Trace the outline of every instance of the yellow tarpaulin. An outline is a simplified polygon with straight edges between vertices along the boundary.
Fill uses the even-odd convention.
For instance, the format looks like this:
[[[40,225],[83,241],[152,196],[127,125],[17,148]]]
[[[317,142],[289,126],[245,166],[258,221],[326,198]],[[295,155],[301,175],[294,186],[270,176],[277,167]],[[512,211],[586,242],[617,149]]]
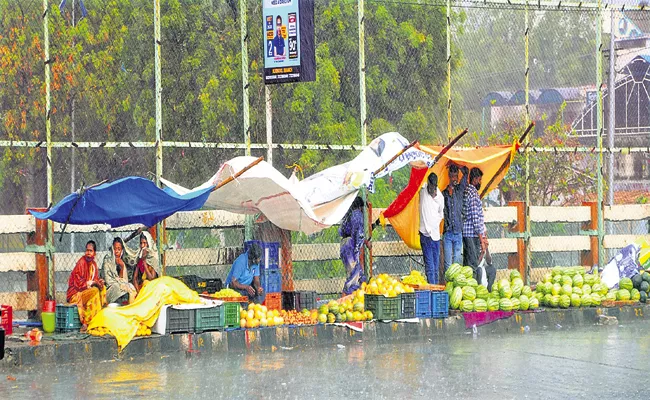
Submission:
[[[438,185],[441,190],[445,189],[449,181],[448,172],[448,165],[452,162],[461,166],[466,166],[470,170],[475,167],[480,168],[483,173],[482,186],[479,193],[486,194],[495,189],[507,173],[517,148],[517,143],[510,146],[495,146],[465,149],[451,149],[430,170],[413,168],[411,172],[411,178],[406,188],[400,193],[396,199],[381,215],[382,221],[387,218],[393,227],[408,247],[415,249],[420,249],[419,230],[419,192],[430,172],[435,172],[438,177]],[[419,146],[420,150],[424,151],[435,157],[443,148],[439,146]]]
[[[103,328],[116,338],[120,351],[135,337],[138,327],[143,324],[150,328],[155,324],[161,309],[165,305],[190,304],[200,304],[201,300],[197,293],[189,289],[183,282],[171,277],[162,277],[147,283],[142,289],[133,303],[124,307],[114,308],[105,308],[96,315],[88,326],[88,330]]]

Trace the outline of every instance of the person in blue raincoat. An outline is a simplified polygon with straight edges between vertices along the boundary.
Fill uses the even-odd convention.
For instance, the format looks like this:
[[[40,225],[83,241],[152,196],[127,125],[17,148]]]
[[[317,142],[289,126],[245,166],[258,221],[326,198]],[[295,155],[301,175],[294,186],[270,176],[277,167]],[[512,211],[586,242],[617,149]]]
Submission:
[[[346,269],[347,275],[347,279],[344,285],[343,292],[346,295],[350,294],[360,287],[361,284],[366,280],[360,260],[360,252],[365,240],[363,212],[363,200],[357,196],[343,219],[339,228],[339,234],[342,238],[340,249],[340,257]]]

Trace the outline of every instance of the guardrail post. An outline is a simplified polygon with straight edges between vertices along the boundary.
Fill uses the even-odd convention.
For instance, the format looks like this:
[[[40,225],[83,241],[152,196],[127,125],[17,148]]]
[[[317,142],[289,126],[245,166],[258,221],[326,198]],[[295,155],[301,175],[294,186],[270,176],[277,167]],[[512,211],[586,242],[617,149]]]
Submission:
[[[35,271],[31,271],[27,273],[27,291],[37,291],[37,303],[36,310],[30,310],[28,313],[28,318],[33,319],[40,319],[40,313],[43,307],[44,301],[48,300],[49,276],[47,254],[43,253],[35,253]],[[45,247],[47,238],[48,220],[43,220],[35,219],[35,228],[34,232],[29,233],[27,237],[27,244]],[[30,208],[29,210],[44,212],[48,210],[45,208]],[[53,292],[56,293],[54,287],[55,283],[51,282]]]
[[[599,238],[597,233],[590,235],[590,251],[582,251],[580,255],[581,263],[584,266],[591,266],[599,264]],[[591,215],[591,220],[587,222],[583,223],[582,229],[593,233],[598,231],[598,201],[590,201],[588,202],[583,202],[582,205],[590,207]]]
[[[516,269],[519,271],[525,282],[528,282],[528,276],[526,276],[526,261],[527,243],[524,236],[526,229],[526,217],[525,213],[526,207],[526,203],[522,201],[513,201],[508,203],[508,206],[516,207],[517,211],[517,219],[515,224],[510,226],[510,232],[520,234],[521,237],[517,237],[517,254],[508,254],[508,269]]]

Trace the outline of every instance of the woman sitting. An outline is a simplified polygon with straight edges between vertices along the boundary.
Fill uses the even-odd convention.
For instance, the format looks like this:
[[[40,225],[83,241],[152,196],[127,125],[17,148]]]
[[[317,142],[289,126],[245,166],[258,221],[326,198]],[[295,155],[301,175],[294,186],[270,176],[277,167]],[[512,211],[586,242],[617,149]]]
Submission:
[[[137,264],[133,276],[133,285],[138,293],[146,281],[150,281],[159,277],[160,274],[157,249],[152,237],[149,232],[144,231],[140,237],[140,249],[136,257],[137,259]]]
[[[67,294],[66,298],[69,303],[77,304],[81,323],[86,326],[105,304],[105,289],[104,282],[99,275],[99,269],[95,261],[96,245],[94,241],[89,241],[86,246],[85,255],[78,261],[69,278]]]
[[[137,293],[135,287],[130,281],[136,261],[135,255],[132,250],[128,249],[121,238],[117,237],[113,239],[112,249],[112,253],[107,254],[104,259],[100,275],[105,281],[107,289],[106,294],[106,299],[108,303],[116,303],[120,305],[129,304],[134,300]]]

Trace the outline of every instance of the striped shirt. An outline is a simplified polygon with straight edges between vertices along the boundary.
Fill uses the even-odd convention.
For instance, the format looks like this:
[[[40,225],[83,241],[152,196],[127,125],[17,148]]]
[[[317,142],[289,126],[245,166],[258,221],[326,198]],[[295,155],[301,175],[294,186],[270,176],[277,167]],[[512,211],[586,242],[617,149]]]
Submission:
[[[462,231],[463,237],[478,237],[485,232],[484,216],[483,212],[482,203],[477,190],[473,185],[469,184],[465,190],[463,202],[463,226]]]

